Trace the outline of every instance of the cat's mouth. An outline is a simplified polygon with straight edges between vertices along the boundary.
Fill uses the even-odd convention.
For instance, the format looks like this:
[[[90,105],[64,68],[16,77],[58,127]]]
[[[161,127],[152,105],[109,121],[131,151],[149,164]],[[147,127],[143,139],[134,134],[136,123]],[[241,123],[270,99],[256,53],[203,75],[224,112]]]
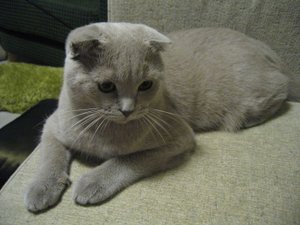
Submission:
[[[129,123],[129,122],[140,119],[141,118],[143,117],[138,115],[122,116],[124,115],[121,116],[112,118],[111,120],[116,123],[123,124]]]
[[[133,121],[138,120],[144,117],[147,112],[145,111],[141,111],[143,112],[134,112],[129,115],[125,115],[121,114],[118,116],[111,117],[110,120],[116,123],[121,124],[125,124]]]

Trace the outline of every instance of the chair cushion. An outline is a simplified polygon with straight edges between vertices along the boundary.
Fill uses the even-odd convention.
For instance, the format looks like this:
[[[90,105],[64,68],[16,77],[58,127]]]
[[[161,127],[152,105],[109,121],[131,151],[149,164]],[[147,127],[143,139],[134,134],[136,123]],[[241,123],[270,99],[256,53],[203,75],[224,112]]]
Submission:
[[[5,185],[0,192],[0,220],[2,224],[45,224],[172,224],[203,224],[234,225],[247,224],[284,225],[300,224],[300,216],[299,212],[300,198],[299,192],[300,182],[300,138],[300,103],[287,103],[276,117],[261,125],[235,133],[217,132],[202,133],[196,136],[198,145],[196,150],[189,161],[177,168],[142,180],[132,185],[104,204],[92,207],[76,206],[72,200],[72,186],[66,191],[61,202],[55,207],[44,213],[37,215],[27,212],[23,204],[23,193],[38,168],[40,152],[37,148]],[[74,160],[71,170],[71,178],[73,182],[77,180],[79,176],[91,168]]]

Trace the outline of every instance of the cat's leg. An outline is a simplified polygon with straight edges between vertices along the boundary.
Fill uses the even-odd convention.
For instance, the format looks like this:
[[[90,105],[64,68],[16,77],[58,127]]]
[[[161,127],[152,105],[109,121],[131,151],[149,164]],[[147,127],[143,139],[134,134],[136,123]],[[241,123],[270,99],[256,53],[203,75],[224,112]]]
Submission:
[[[246,112],[246,116],[243,122],[243,127],[246,128],[252,127],[263,123],[272,117],[281,107],[287,98],[288,94],[288,80],[285,75],[278,71],[272,71],[264,75],[268,77],[269,82],[265,83],[264,82],[265,88],[259,91],[264,94],[255,94],[255,96],[250,103],[248,101],[248,107]]]
[[[37,212],[48,208],[56,204],[59,200],[62,194],[65,189],[70,183],[68,176],[69,164],[70,164],[71,156],[70,152],[59,142],[49,130],[45,126],[40,144],[38,148],[41,152],[41,156],[40,163],[36,176],[28,188],[25,194],[24,202],[27,209],[32,212]]]
[[[73,196],[75,202],[82,205],[95,204],[107,200],[118,192],[141,178],[149,176],[157,172],[168,169],[180,164],[194,149],[195,145],[194,135],[184,136],[179,137],[172,143],[160,148],[136,153],[111,159],[102,164],[86,174],[83,175],[75,185]]]
[[[222,122],[221,129],[227,131],[231,132],[235,132],[243,128],[248,128],[259,125],[263,123],[272,117],[280,108],[284,102],[286,98],[284,94],[282,98],[280,95],[277,99],[267,99],[264,104],[257,105],[245,107],[240,107],[239,109],[235,109],[225,115]]]
[[[239,109],[233,109],[225,114],[220,124],[220,130],[222,130],[230,132],[235,132],[242,128],[243,122],[243,118],[244,120],[245,114]]]
[[[260,112],[250,115],[247,117],[243,125],[244,128],[248,128],[259,125],[263,123],[269,119],[274,115],[276,114],[276,113],[281,107],[285,100],[286,99],[280,99],[278,100],[273,102],[273,104],[269,106],[265,109]]]

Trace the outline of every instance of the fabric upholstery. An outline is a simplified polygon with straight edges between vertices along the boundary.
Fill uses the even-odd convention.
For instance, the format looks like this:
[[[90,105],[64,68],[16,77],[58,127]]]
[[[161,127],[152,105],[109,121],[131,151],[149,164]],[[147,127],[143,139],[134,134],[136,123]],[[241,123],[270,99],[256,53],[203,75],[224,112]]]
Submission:
[[[277,1],[271,0],[254,0],[250,1],[246,0],[230,0],[226,1],[208,0],[191,0],[187,1],[177,0],[154,0],[150,1],[144,0],[109,0],[109,6],[108,17],[109,21],[123,21],[141,23],[147,24],[160,30],[166,32],[197,27],[226,27],[237,30],[266,43],[282,57],[290,70],[300,76],[300,19],[299,15],[300,9],[300,0],[294,0]]]
[[[37,149],[22,165],[0,192],[0,224],[12,225],[21,224],[66,224],[70,225],[87,224],[176,224],[239,225],[243,224],[286,225],[293,225],[300,224],[300,192],[300,123],[299,119],[300,111],[300,103],[287,103],[275,118],[259,126],[236,133],[212,132],[197,134],[198,147],[189,161],[177,168],[145,179],[132,185],[104,204],[91,207],[78,206],[71,200],[72,186],[68,189],[59,205],[43,214],[35,215],[27,212],[23,204],[23,194],[39,163],[38,159],[40,153]],[[71,174],[72,181],[76,181],[78,177],[91,168],[76,161],[72,163]]]

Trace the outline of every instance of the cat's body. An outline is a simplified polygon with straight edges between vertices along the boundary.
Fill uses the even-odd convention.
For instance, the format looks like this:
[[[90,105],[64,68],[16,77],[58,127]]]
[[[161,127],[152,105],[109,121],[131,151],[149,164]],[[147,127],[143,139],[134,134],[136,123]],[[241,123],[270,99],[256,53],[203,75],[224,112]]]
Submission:
[[[168,35],[174,44],[163,55],[165,66],[165,83],[172,101],[176,107],[176,111],[186,119],[195,130],[220,129],[234,131],[244,127],[249,127],[264,121],[272,115],[280,106],[283,100],[287,98],[287,87],[288,79],[282,66],[280,60],[272,50],[261,42],[250,38],[240,33],[227,29],[204,28],[172,33]]]
[[[162,52],[170,42],[167,37],[146,26],[122,23],[99,23],[76,29],[70,34],[67,43],[67,55],[65,65],[64,83],[60,97],[58,110],[46,121],[40,145],[43,161],[38,174],[25,195],[25,204],[29,210],[35,212],[53,205],[57,202],[68,182],[68,171],[70,160],[70,149],[108,160],[80,178],[74,189],[74,200],[80,204],[94,204],[105,200],[140,178],[178,165],[195,147],[193,130],[222,129],[233,131],[263,122],[273,114],[287,97],[288,79],[277,56],[265,45],[236,32],[224,29],[198,29],[174,33],[169,35],[173,42],[166,51]]]

